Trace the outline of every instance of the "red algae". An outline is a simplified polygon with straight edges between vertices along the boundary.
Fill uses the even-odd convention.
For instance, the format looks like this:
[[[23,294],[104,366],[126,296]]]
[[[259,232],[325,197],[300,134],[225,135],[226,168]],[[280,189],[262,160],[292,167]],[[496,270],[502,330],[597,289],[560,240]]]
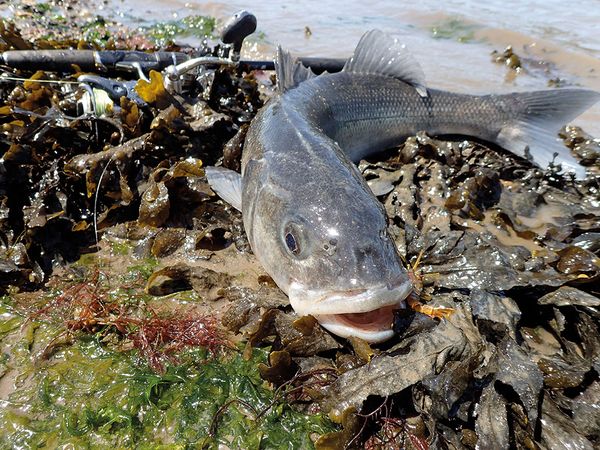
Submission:
[[[133,348],[138,350],[141,357],[146,360],[151,368],[158,372],[163,372],[167,362],[175,365],[178,361],[176,354],[188,348],[204,348],[213,355],[231,346],[215,316],[210,314],[199,314],[190,309],[160,314],[144,304],[125,304],[119,301],[119,296],[111,297],[106,289],[98,282],[97,273],[91,281],[78,282],[69,287],[45,306],[30,315],[30,319],[59,319],[64,322],[66,334],[82,333],[99,334],[106,340],[111,333],[121,343],[120,347],[126,349]],[[53,343],[43,354],[50,355]]]
[[[229,346],[228,342],[219,326],[215,317],[209,315],[201,316],[195,316],[191,314],[181,317],[160,317],[156,316],[148,319],[137,320],[129,319],[129,323],[134,325],[134,331],[128,333],[126,338],[131,339],[134,346],[147,361],[152,368],[159,372],[164,371],[164,362],[178,363],[176,354],[187,348],[199,347],[206,348],[212,355]]]

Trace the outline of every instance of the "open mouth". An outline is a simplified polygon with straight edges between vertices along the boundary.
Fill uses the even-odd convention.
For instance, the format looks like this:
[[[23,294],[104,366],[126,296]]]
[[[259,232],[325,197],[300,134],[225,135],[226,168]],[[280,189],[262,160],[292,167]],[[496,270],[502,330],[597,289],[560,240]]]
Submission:
[[[362,313],[350,313],[334,315],[339,322],[358,328],[366,330],[380,330],[383,328],[390,328],[393,323],[394,315],[394,311],[400,308],[398,304],[397,306],[388,306],[371,311]]]
[[[288,293],[292,306],[298,315],[313,315],[324,328],[341,337],[357,337],[372,343],[385,341],[393,336],[394,311],[405,307],[404,300],[412,290],[412,285],[408,277],[399,277],[395,283],[376,285],[368,288],[349,290],[310,290],[299,284],[292,283]]]
[[[345,337],[355,336],[372,343],[381,342],[392,337],[393,333],[394,311],[401,309],[404,305],[399,304],[391,306],[387,306],[370,311],[361,313],[350,313],[323,315],[316,315],[315,317],[321,325],[333,333],[340,336]]]

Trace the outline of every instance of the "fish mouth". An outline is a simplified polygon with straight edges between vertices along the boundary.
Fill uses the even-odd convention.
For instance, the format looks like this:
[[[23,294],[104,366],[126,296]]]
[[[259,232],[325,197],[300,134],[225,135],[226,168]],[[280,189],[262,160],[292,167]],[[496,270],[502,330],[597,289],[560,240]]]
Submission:
[[[297,283],[292,283],[288,294],[293,308],[300,315],[313,315],[324,328],[341,337],[358,337],[370,343],[382,342],[391,338],[394,334],[392,327],[394,319],[394,311],[405,307],[405,299],[412,290],[412,284],[407,276],[390,285],[378,286],[362,289],[354,289],[343,291],[321,291],[305,289]]]

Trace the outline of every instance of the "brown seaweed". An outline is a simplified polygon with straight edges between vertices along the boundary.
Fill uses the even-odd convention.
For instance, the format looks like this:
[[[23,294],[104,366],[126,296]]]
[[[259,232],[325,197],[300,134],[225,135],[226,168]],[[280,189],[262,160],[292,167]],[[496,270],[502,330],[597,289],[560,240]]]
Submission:
[[[499,149],[468,140],[440,140],[419,132],[398,148],[360,162],[359,167],[389,217],[389,231],[408,266],[420,260],[415,276],[422,282],[421,298],[433,306],[452,307],[456,314],[440,321],[406,309],[395,313],[395,339],[373,347],[357,340],[340,340],[322,329],[314,318],[295,316],[286,297],[266,275],[247,277],[229,274],[227,267],[210,269],[195,263],[235,254],[249,255],[250,264],[259,271],[259,264],[251,257],[240,214],[213,195],[204,176],[204,166],[220,164],[239,171],[246,126],[264,102],[253,76],[231,68],[217,71],[213,86],[201,95],[173,98],[162,90],[157,76],[139,88],[148,105],[142,106],[124,98],[104,117],[76,116],[77,95],[48,82],[58,75],[41,72],[18,74],[30,79],[23,83],[4,84],[0,96],[0,293],[39,289],[58,268],[97,248],[93,228],[96,221],[102,240],[132,244],[136,258],[157,257],[161,266],[147,280],[146,292],[157,297],[191,289],[203,300],[228,306],[217,319],[190,311],[174,316],[150,314],[143,319],[129,314],[91,284],[79,283],[54,307],[66,316],[69,332],[114,334],[121,339],[128,338],[157,371],[176,361],[177,352],[189,346],[225,347],[221,325],[251,345],[270,348],[269,361],[256,369],[291,406],[305,412],[323,411],[341,425],[341,430],[318,438],[316,447],[415,448],[595,448],[599,446],[600,300],[597,281],[600,274],[599,142],[576,127],[566,127],[560,134],[590,173],[582,182],[560,174],[557,167],[542,170]],[[7,44],[23,48],[31,44],[4,21],[0,33]],[[514,52],[505,52],[500,61],[516,67]],[[39,40],[35,46],[57,45]],[[529,70],[527,59],[519,61]]]

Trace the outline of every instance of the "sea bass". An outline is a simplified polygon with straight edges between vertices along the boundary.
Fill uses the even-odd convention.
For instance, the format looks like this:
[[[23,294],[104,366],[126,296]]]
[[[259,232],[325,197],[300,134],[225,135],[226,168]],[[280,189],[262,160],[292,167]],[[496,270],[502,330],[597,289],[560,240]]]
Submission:
[[[456,134],[472,136],[495,143],[544,167],[552,161],[582,177],[586,172],[556,139],[557,129],[599,100],[599,94],[589,90],[568,89],[498,95],[472,96],[426,88],[422,69],[398,40],[380,31],[374,30],[365,34],[341,72],[316,76],[279,48],[276,63],[279,93],[261,109],[251,124],[243,148],[241,175],[223,168],[209,167],[205,172],[214,191],[242,212],[245,229],[252,249],[264,268],[287,295],[297,315],[313,315],[323,327],[342,337],[356,336],[373,343],[389,339],[392,335],[393,311],[402,308],[413,286],[388,233],[385,212],[354,163],[366,156],[402,143],[405,138],[421,130],[434,135]]]

